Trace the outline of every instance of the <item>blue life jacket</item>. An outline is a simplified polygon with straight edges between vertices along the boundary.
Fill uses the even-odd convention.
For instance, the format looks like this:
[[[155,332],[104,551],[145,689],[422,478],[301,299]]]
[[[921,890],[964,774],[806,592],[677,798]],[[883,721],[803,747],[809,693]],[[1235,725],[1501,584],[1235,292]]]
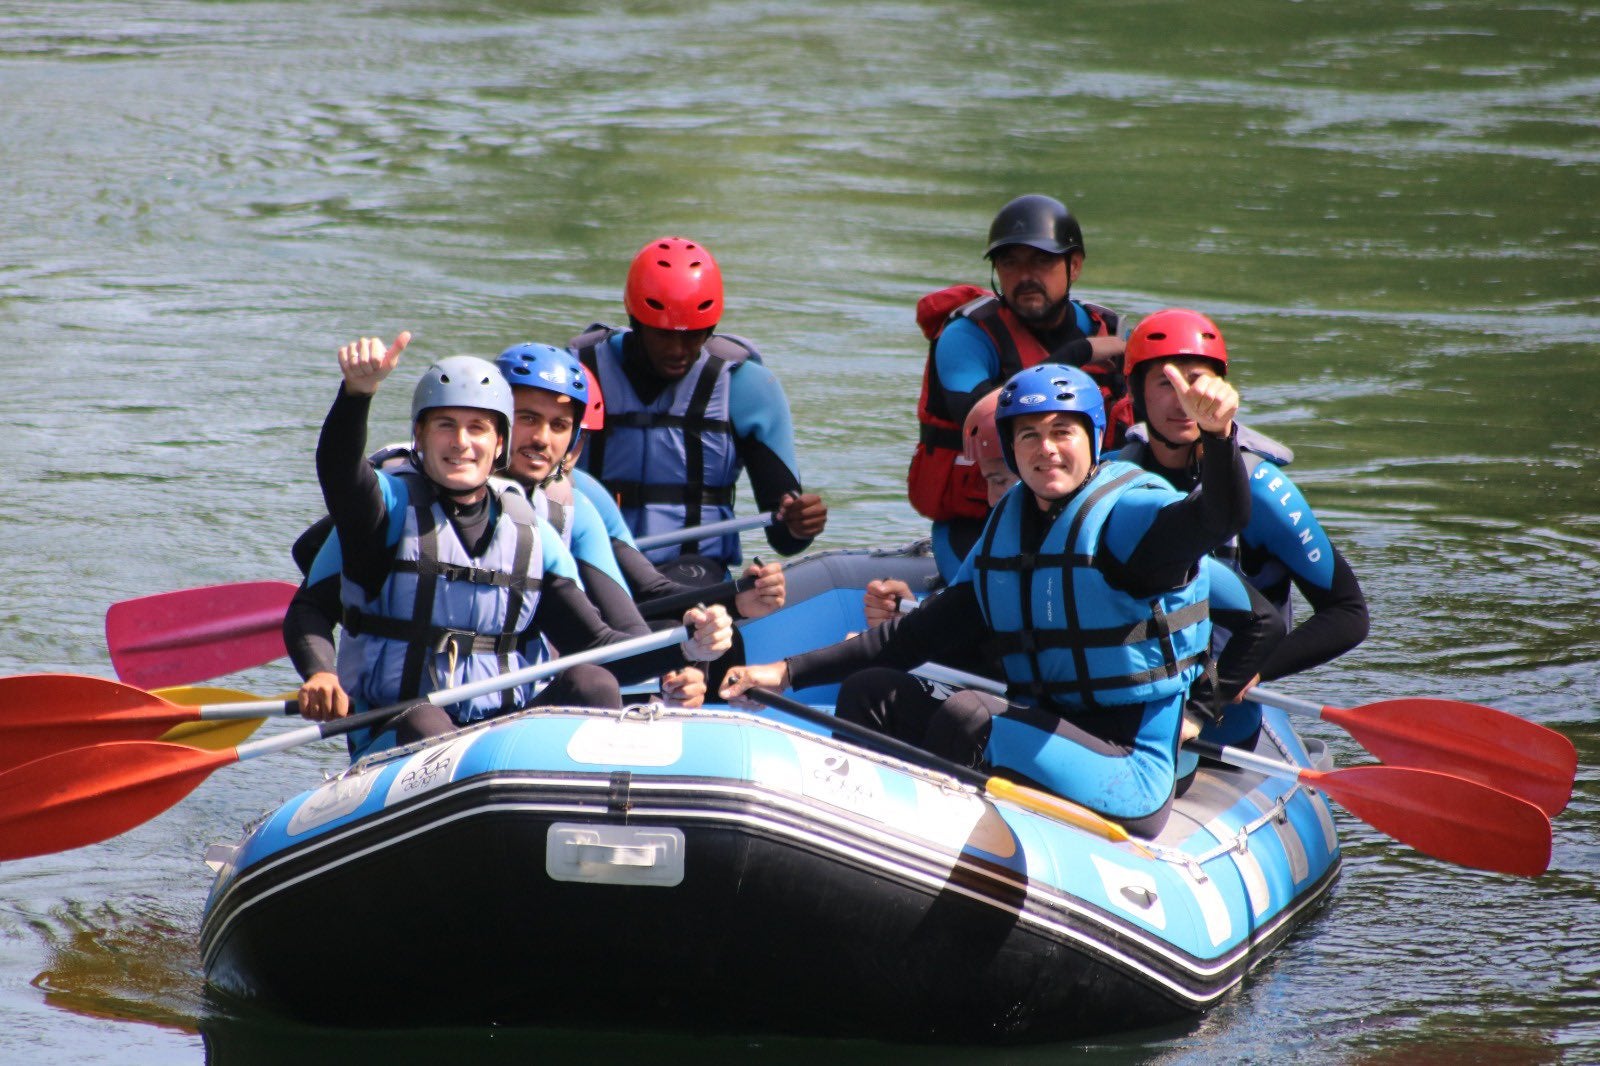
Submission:
[[[606,407],[604,429],[589,435],[579,464],[599,479],[618,504],[634,537],[643,537],[733,517],[734,492],[743,467],[736,450],[729,400],[732,373],[746,360],[761,361],[751,344],[732,335],[713,334],[685,375],[665,388],[648,406],[641,400],[625,373],[617,341],[628,332],[595,323],[568,346],[598,379]],[[665,546],[644,553],[656,564],[696,552],[729,564],[740,559],[738,535],[731,534],[714,541]]]
[[[347,693],[371,707],[422,697],[431,691],[504,674],[529,664],[519,647],[537,609],[543,569],[536,514],[518,488],[502,484],[494,486],[497,515],[490,541],[482,556],[470,556],[440,506],[428,480],[412,472],[388,474],[401,481],[407,492],[407,509],[391,572],[373,599],[356,583],[341,579],[344,637],[338,648],[338,675]],[[524,705],[533,692],[526,684],[512,691],[495,692],[445,708],[460,725]]]
[[[1210,581],[1201,567],[1188,583],[1174,590],[1136,598],[1121,588],[1119,553],[1103,540],[1109,515],[1119,499],[1132,492],[1162,492],[1176,500],[1182,497],[1162,479],[1124,462],[1107,462],[1097,467],[1052,523],[1036,553],[1024,554],[1021,539],[1022,509],[1036,504],[1025,484],[1014,486],[994,509],[973,556],[973,585],[992,638],[985,649],[1001,661],[1012,700],[1067,713],[1156,701],[1185,691],[1202,668],[1211,633],[1207,598]]]

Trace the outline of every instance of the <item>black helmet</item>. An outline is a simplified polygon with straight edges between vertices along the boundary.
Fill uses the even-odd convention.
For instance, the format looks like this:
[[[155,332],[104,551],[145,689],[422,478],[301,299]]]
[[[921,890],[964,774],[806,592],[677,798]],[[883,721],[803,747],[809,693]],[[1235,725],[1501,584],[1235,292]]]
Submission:
[[[1041,194],[1028,194],[1010,201],[996,214],[989,230],[989,243],[984,255],[991,259],[998,248],[1018,244],[1028,245],[1053,254],[1065,255],[1073,251],[1084,252],[1082,232],[1078,221],[1060,201]]]

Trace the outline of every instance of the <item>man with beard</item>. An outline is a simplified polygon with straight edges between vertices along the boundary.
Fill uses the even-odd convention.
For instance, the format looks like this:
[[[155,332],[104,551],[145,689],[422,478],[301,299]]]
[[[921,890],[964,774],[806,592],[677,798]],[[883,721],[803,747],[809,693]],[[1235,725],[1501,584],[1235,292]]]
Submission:
[[[782,388],[747,340],[714,331],[723,313],[723,287],[719,266],[705,247],[682,237],[663,237],[645,244],[631,263],[624,290],[627,329],[595,324],[568,345],[597,380],[608,405],[604,428],[592,434],[580,460],[581,468],[598,478],[617,502],[634,537],[650,536],[732,518],[735,490],[741,471],[747,471],[758,508],[779,514],[766,533],[773,550],[786,557],[804,550],[825,527],[828,509],[818,495],[803,492],[795,458],[792,417]],[[727,568],[742,558],[736,533],[647,551],[650,561],[675,580],[705,585],[725,580]]]
[[[1125,347],[1118,333],[1118,316],[1107,308],[1071,299],[1071,288],[1081,273],[1086,253],[1080,223],[1058,199],[1032,193],[1010,201],[991,222],[985,254],[992,266],[992,292],[972,285],[955,285],[926,296],[918,303],[917,320],[931,343],[917,412],[922,432],[908,474],[909,497],[918,512],[938,523],[935,533],[947,537],[958,555],[970,547],[988,511],[985,484],[976,466],[962,459],[961,426],[977,401],[1024,368],[1047,362],[1082,368],[1099,383],[1109,418],[1102,446],[1107,452],[1120,446],[1131,418],[1118,365]]]

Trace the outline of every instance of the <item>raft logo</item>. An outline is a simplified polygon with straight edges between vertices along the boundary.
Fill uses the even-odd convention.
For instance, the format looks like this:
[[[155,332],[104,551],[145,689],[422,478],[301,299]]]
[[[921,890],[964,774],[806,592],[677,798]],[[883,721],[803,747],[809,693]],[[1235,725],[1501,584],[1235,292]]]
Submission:
[[[569,377],[565,370],[559,367],[544,369],[538,372],[537,376],[546,381],[556,385],[563,385],[568,382]]]
[[[392,781],[385,801],[385,805],[391,805],[401,800],[436,788],[450,781],[460,764],[461,758],[480,733],[469,737],[454,739],[441,744],[433,745],[410,756],[402,765]]]
[[[1023,396],[1017,399],[1017,404],[1023,406],[1033,406],[1042,403],[1047,398],[1042,394],[1035,393]]]
[[[801,790],[804,795],[858,813],[877,818],[885,799],[877,770],[869,761],[850,757],[833,749],[807,744],[799,747],[801,770]]]

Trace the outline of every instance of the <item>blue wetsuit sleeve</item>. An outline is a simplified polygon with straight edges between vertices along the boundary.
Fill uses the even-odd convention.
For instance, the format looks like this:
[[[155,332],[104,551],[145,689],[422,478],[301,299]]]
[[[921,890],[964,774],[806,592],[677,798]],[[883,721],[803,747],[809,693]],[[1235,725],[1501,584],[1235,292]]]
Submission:
[[[560,535],[543,518],[539,518],[537,527],[542,551],[543,569],[544,574],[568,579],[582,587],[576,560],[561,539]]]
[[[966,318],[957,318],[948,324],[935,343],[934,354],[934,379],[929,388],[941,391],[946,410],[957,425],[964,423],[966,416],[979,399],[1002,384],[999,354],[984,331]]]
[[[931,537],[932,550],[939,576],[948,585],[960,570],[964,561],[957,553],[951,542],[949,522],[938,521],[933,523]]]
[[[1217,702],[1206,708],[1214,715],[1221,715],[1222,705],[1233,700],[1263,669],[1265,663],[1283,637],[1285,626],[1281,616],[1259,591],[1255,590],[1233,570],[1211,555],[1201,561],[1209,578],[1209,603],[1212,622],[1228,630],[1229,636],[1214,665],[1217,687]]]
[[[1273,464],[1262,462],[1251,472],[1251,518],[1240,538],[1247,549],[1276,557],[1312,608],[1312,613],[1291,631],[1261,668],[1262,678],[1269,681],[1306,670],[1336,658],[1359,645],[1369,633],[1370,621],[1366,600],[1354,573],[1328,536],[1292,480]]]
[[[615,501],[599,480],[585,470],[577,469],[570,474],[575,489],[588,499],[600,517],[611,539],[621,541],[629,545],[634,545],[633,537]]]
[[[637,636],[650,631],[636,606],[613,550],[613,543],[598,512],[588,498],[581,493],[574,493],[572,519],[572,553],[576,561],[585,593],[595,605],[604,621],[615,630]]]
[[[601,573],[626,591],[628,587],[612,548],[612,539],[599,513],[587,496],[576,492],[573,497],[571,552],[578,562]]]
[[[306,576],[306,584],[315,584],[330,578],[337,579],[342,571],[342,555],[340,550],[339,535],[336,529],[330,532],[319,549]]]
[[[786,495],[803,492],[795,449],[792,415],[784,392],[776,377],[763,364],[747,361],[738,366],[730,376],[729,404],[736,450],[749,478],[757,506],[761,511],[775,511]],[[811,539],[795,538],[781,522],[767,527],[766,536],[773,549],[784,556],[796,554],[810,545]]]
[[[1301,582],[1323,589],[1331,588],[1334,563],[1332,545],[1312,510],[1293,481],[1274,464],[1264,461],[1257,464],[1250,477],[1251,515],[1240,537],[1244,542],[1277,558]]]
[[[935,385],[944,392],[947,405],[957,423],[962,423],[975,400],[999,385],[1000,367],[998,352],[982,329],[963,316],[950,321],[934,345]]]

